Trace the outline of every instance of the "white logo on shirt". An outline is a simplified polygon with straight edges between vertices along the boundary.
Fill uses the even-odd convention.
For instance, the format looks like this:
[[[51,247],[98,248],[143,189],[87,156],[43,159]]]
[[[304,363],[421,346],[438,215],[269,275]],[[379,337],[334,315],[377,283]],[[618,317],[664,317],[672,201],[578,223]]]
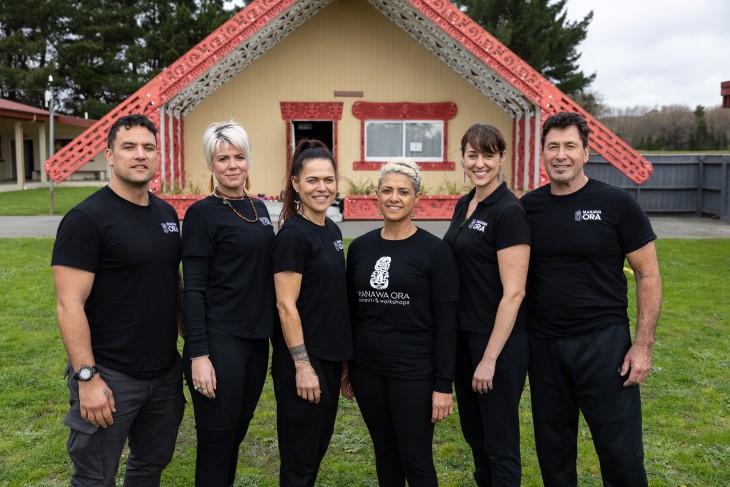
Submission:
[[[339,252],[343,251],[343,245],[342,240],[335,240],[337,241],[333,241],[334,246],[337,251]]]
[[[264,226],[273,226],[269,218],[265,217],[260,217],[259,220]]]
[[[593,220],[602,221],[601,214],[601,210],[575,210],[575,221],[580,221]]]
[[[178,225],[174,222],[164,222],[166,223],[161,223],[161,225],[162,229],[165,234],[172,233],[179,233]]]
[[[374,271],[371,275],[370,284],[372,288],[379,290],[387,289],[389,282],[389,269],[391,261],[391,257],[386,256],[379,258],[375,265]]]
[[[469,222],[468,229],[481,232],[484,233],[486,226],[487,228],[488,223],[481,220],[476,219]]]

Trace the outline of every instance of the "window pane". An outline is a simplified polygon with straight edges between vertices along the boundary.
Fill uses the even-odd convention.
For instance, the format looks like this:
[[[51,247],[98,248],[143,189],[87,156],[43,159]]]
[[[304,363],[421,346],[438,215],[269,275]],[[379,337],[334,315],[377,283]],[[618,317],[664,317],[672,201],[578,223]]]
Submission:
[[[406,156],[419,160],[426,160],[431,159],[440,161],[443,160],[443,122],[406,122]]]
[[[365,131],[366,145],[366,149],[365,153],[366,159],[380,158],[381,159],[402,156],[403,144],[403,124],[400,122],[366,122]]]

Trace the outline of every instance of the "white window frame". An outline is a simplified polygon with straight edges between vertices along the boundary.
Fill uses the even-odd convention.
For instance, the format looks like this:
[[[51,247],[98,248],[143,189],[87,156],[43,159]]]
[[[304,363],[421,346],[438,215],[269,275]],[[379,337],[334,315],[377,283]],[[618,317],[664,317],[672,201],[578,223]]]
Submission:
[[[371,119],[369,120],[364,120],[364,142],[363,153],[365,162],[380,162],[389,159],[399,157],[406,157],[406,146],[407,142],[406,133],[406,128],[407,124],[412,124],[427,123],[439,126],[441,132],[440,149],[440,155],[431,157],[414,156],[407,156],[418,162],[436,162],[440,163],[445,161],[444,149],[445,143],[446,122],[443,120],[395,120]],[[403,132],[401,151],[399,155],[370,157],[367,152],[368,146],[368,126],[376,124],[384,124],[386,123],[394,123],[401,124]]]

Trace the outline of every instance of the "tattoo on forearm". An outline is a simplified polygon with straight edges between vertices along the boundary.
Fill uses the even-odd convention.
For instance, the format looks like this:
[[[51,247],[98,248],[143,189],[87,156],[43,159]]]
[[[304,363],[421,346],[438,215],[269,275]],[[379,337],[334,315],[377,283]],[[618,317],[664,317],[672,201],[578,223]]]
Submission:
[[[311,363],[309,358],[304,344],[303,344],[289,348],[289,351],[294,362],[300,362]]]

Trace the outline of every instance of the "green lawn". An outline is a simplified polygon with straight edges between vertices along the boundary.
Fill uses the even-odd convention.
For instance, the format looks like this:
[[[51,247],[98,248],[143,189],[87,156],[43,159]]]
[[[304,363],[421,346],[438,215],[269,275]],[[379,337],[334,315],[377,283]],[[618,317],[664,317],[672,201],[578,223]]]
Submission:
[[[730,275],[730,240],[659,240],[658,248],[665,289],[663,312],[656,343],[653,375],[643,387],[646,463],[651,486],[725,486],[730,484],[730,342],[727,328],[730,321],[730,303],[726,292]],[[0,486],[68,486],[71,466],[64,449],[68,431],[62,422],[67,406],[67,393],[63,376],[66,358],[54,318],[54,293],[49,263],[52,239],[0,239],[0,442]],[[355,404],[342,400],[337,428],[323,465],[318,486],[376,486],[371,443]],[[248,435],[241,447],[237,486],[277,486],[278,460],[275,427],[275,403],[269,378]],[[436,427],[434,449],[441,486],[470,486],[470,455],[460,435],[457,417],[453,416]],[[193,485],[195,446],[192,406],[187,405],[174,460],[165,472],[163,486]],[[532,433],[528,389],[524,395],[521,409],[524,486],[541,486]],[[599,469],[588,429],[583,425],[580,433],[579,480],[580,486],[601,486]]]
[[[49,188],[38,189],[0,193],[0,215],[7,216],[17,216],[48,215],[50,208],[50,197]],[[85,198],[100,188],[98,187],[60,187],[54,189],[54,214],[63,215]]]

